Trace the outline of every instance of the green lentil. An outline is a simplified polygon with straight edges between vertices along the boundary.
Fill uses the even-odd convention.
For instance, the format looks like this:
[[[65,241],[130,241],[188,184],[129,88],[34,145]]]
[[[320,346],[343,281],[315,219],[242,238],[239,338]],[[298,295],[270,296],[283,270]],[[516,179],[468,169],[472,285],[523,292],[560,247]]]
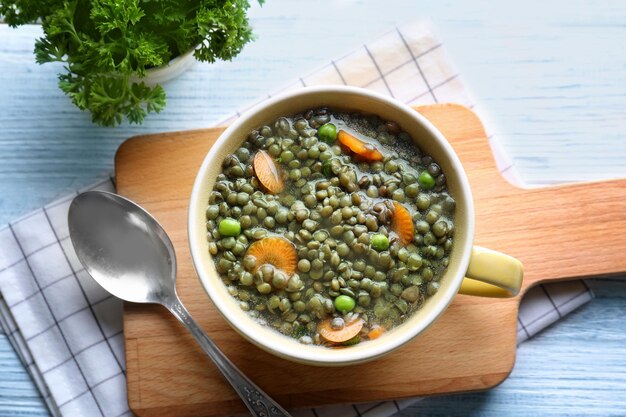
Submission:
[[[417,206],[419,210],[426,210],[430,206],[431,202],[430,198],[425,194],[419,194],[416,200],[416,206]]]

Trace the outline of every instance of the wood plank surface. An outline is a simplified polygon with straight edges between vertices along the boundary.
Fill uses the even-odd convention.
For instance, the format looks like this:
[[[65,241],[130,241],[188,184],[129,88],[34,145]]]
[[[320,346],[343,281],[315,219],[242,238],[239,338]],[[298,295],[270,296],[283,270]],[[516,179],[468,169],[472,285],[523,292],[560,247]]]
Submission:
[[[485,389],[501,382],[511,372],[515,354],[515,338],[519,297],[503,300],[458,296],[440,320],[425,333],[396,352],[373,363],[335,369],[319,368],[291,363],[274,357],[251,345],[229,328],[210,303],[193,272],[187,245],[186,208],[196,170],[220,129],[145,136],[129,140],[120,149],[116,158],[118,191],[140,203],[155,215],[169,234],[177,249],[179,264],[178,292],[190,311],[233,361],[287,408],[315,405],[399,398],[429,394]],[[436,124],[453,145],[468,173],[477,205],[477,243],[518,256],[526,266],[525,288],[542,281],[626,271],[626,240],[609,232],[626,229],[626,203],[623,198],[626,180],[555,187],[538,190],[520,190],[505,182],[497,172],[480,120],[469,110],[459,105],[435,105],[417,109]],[[243,411],[243,405],[181,327],[160,308],[128,305],[125,311],[125,335],[127,342],[127,367],[131,408],[139,415],[217,415]],[[589,228],[584,220],[599,210],[603,211],[602,221]],[[587,254],[585,263],[577,262],[583,252]],[[346,387],[345,380],[353,381]]]
[[[317,14],[289,0],[270,0],[261,8],[253,5],[252,19],[259,38],[233,62],[214,65],[199,64],[174,82],[167,83],[168,108],[142,126],[122,126],[113,130],[91,126],[88,115],[77,110],[57,88],[58,65],[35,65],[32,48],[41,31],[36,25],[13,29],[0,25],[0,221],[2,225],[112,171],[115,150],[124,139],[135,134],[208,127],[234,110],[333,58],[341,55],[400,22],[424,18],[432,19],[457,67],[497,124],[489,124],[527,183],[535,185],[626,176],[625,152],[626,60],[626,2],[608,0],[500,2],[484,0],[361,2],[316,1]],[[466,415],[489,417],[540,415],[553,417],[565,414],[592,416],[621,415],[626,407],[626,370],[623,355],[626,333],[623,311],[626,306],[626,282],[604,280],[592,287],[599,297],[583,309],[518,347],[518,358],[511,378],[489,392],[431,398],[406,411],[402,416],[426,415],[433,416]],[[13,359],[0,360],[0,380],[8,383],[0,387],[0,415],[8,417],[49,415],[34,393],[25,370]],[[6,339],[0,338],[0,347],[11,350]],[[24,384],[12,383],[14,378],[24,378]]]

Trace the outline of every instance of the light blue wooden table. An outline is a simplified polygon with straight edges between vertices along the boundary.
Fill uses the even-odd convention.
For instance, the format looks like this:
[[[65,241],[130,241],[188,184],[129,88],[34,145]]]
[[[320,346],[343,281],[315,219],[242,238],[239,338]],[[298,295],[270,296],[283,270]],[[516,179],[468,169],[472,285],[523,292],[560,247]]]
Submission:
[[[206,127],[259,96],[374,37],[395,25],[416,19],[432,18],[451,55],[475,93],[496,123],[495,131],[524,179],[533,185],[626,176],[626,2],[604,0],[502,2],[449,0],[368,2],[323,0],[307,3],[284,0],[269,0],[264,9],[254,8],[252,16],[259,39],[231,63],[194,66],[191,75],[165,85],[169,97],[167,110],[141,126],[124,126],[114,129],[92,127],[88,116],[75,109],[56,87],[56,65],[34,65],[31,46],[41,30],[35,26],[12,30],[0,24],[0,223],[4,223],[113,170],[113,153],[124,138],[141,133]],[[520,347],[514,371],[508,380],[490,392],[429,398],[400,415],[478,415],[483,416],[626,415],[626,280],[601,280],[591,284],[598,295],[597,299]],[[6,339],[0,335],[0,416],[44,416],[48,414]]]

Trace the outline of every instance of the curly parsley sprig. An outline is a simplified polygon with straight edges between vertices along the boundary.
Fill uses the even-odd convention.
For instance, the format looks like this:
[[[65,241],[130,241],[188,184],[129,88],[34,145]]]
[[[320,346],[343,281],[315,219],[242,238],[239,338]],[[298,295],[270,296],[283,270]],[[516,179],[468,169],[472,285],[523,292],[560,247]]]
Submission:
[[[148,69],[167,64],[170,60],[196,47],[193,55],[200,61],[232,60],[253,37],[246,15],[250,5],[247,0],[0,0],[0,13],[9,25],[15,26],[41,20],[44,36],[35,42],[35,56],[38,63],[63,62],[65,71],[59,75],[59,86],[78,108],[90,111],[94,122],[106,126],[120,124],[125,118],[132,123],[141,123],[148,113],[159,112],[165,107],[166,95],[161,85],[150,86],[141,81]]]

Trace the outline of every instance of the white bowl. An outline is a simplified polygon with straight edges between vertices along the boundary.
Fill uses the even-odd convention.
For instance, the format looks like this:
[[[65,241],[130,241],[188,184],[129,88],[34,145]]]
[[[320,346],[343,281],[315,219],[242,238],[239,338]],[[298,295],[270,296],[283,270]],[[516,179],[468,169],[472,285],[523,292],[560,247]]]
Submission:
[[[426,119],[413,109],[393,99],[364,89],[338,86],[321,86],[300,89],[271,98],[249,110],[224,131],[205,157],[196,177],[190,201],[188,225],[189,242],[194,265],[202,285],[218,310],[234,329],[251,342],[263,349],[280,357],[302,363],[325,366],[336,366],[364,362],[384,355],[413,339],[434,322],[445,310],[458,291],[468,267],[474,233],[474,209],[468,180],[460,162],[450,145],[439,131]],[[322,106],[377,115],[386,120],[394,121],[410,134],[419,147],[434,158],[445,172],[449,191],[456,201],[455,222],[455,242],[449,258],[449,265],[445,274],[440,281],[441,287],[435,295],[427,299],[422,308],[415,312],[407,321],[374,340],[343,348],[335,349],[312,345],[304,345],[293,339],[257,322],[239,307],[237,302],[228,292],[216,270],[208,248],[205,214],[211,192],[225,156],[235,151],[246,139],[249,132],[273,121],[280,116],[289,116],[308,109]]]

